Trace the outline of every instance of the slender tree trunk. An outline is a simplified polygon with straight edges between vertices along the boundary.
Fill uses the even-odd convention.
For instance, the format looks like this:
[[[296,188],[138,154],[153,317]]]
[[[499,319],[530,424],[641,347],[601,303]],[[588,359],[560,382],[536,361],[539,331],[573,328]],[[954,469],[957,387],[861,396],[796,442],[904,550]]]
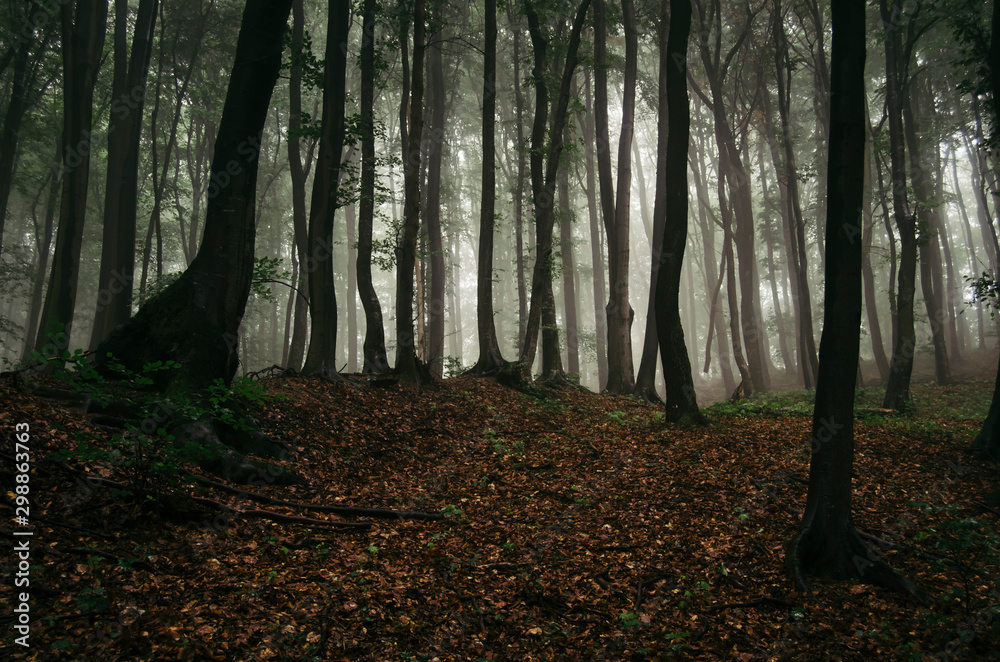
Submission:
[[[592,270],[593,274],[593,289],[598,372],[598,392],[605,391],[608,379],[607,334],[607,321],[604,308],[607,299],[604,275],[605,271],[602,257],[601,224],[598,217],[596,191],[595,161],[594,154],[595,132],[589,69],[584,69],[586,113],[580,121],[584,147],[586,178],[585,190],[587,195],[590,226]]]
[[[872,140],[866,140],[864,168],[864,179],[865,183],[862,206],[863,223],[862,252],[862,270],[865,306],[867,315],[868,329],[872,346],[873,354],[881,383],[885,384],[889,376],[889,363],[885,352],[877,309],[877,301],[873,271],[871,263],[871,253],[873,238],[872,192],[873,188],[872,165]],[[866,138],[871,136],[866,131]]]
[[[555,181],[563,144],[563,133],[566,123],[573,72],[577,64],[580,36],[590,0],[582,0],[576,14],[570,35],[566,59],[560,83],[559,94],[552,116],[547,159],[543,159],[544,141],[548,115],[548,89],[546,84],[548,39],[543,32],[537,13],[530,5],[526,11],[535,58],[533,73],[536,90],[535,119],[532,132],[531,176],[536,215],[536,253],[532,279],[532,288],[524,348],[519,358],[523,377],[528,377],[535,357],[538,336],[545,306],[549,306],[550,310],[545,316],[551,319],[555,316],[551,308],[552,296],[552,236],[554,221],[554,203]],[[549,324],[543,335],[543,370],[548,378],[561,378],[562,370],[558,344],[558,331]]]
[[[557,183],[560,211],[560,249],[562,261],[563,289],[565,304],[565,316],[567,359],[567,367],[570,374],[579,378],[580,372],[579,345],[579,328],[576,295],[576,268],[573,253],[572,224],[575,219],[574,214],[570,206],[568,174],[568,164],[563,164],[559,170]]]
[[[96,311],[90,345],[92,350],[117,326],[126,322],[131,315],[135,254],[139,153],[145,90],[159,0],[144,0],[140,3],[134,29],[131,57],[127,54],[127,28],[128,0],[115,0],[115,66],[108,132],[108,158],[101,263]]]
[[[425,15],[424,0],[414,0],[413,11],[413,60],[409,85],[411,93],[408,122],[401,123],[401,131],[405,126],[404,175],[405,198],[403,232],[396,250],[397,284],[396,313],[396,371],[405,379],[416,382],[421,378],[416,354],[413,320],[414,275],[420,218],[420,152],[423,118]]]
[[[64,103],[62,202],[51,275],[35,349],[44,356],[61,356],[69,347],[75,310],[88,190],[94,90],[100,65],[106,28],[107,0],[78,0],[63,5],[61,11]],[[48,363],[48,368],[56,368],[60,361]]]
[[[782,359],[786,376],[794,379],[795,370],[794,361],[788,346],[786,335],[784,319],[779,298],[777,280],[777,270],[774,258],[774,245],[775,241],[772,230],[771,215],[765,211],[764,222],[764,240],[767,252],[768,279],[770,287],[772,303],[775,317],[779,349]],[[769,209],[773,204],[769,198],[769,192],[765,174],[764,145],[762,140],[758,144],[758,161],[761,174],[762,197],[765,210]]]
[[[61,188],[62,166],[62,146],[61,139],[56,141],[56,151],[52,163],[44,214],[43,228],[39,232],[34,206],[32,210],[32,217],[35,223],[36,252],[38,256],[36,273],[33,284],[22,353],[22,363],[28,363],[39,328],[39,320],[43,303],[43,295],[46,275],[48,271],[51,244],[54,231],[54,222],[58,198]]]
[[[293,17],[291,66],[289,72],[289,134],[287,145],[292,192],[293,240],[293,261],[296,267],[294,281],[298,290],[293,292],[294,317],[288,355],[284,364],[286,368],[297,371],[301,368],[304,357],[308,326],[308,294],[309,263],[307,243],[308,234],[306,204],[306,174],[301,155],[302,71],[304,28],[304,0],[294,0],[292,10]]]
[[[902,60],[902,44],[900,32],[891,24],[892,12],[899,12],[899,0],[893,0],[891,11],[886,0],[880,0],[880,9],[885,26],[886,84],[887,112],[889,125],[893,207],[896,226],[900,236],[900,255],[896,312],[897,317],[890,374],[883,403],[884,408],[905,411],[911,406],[911,399],[909,387],[916,345],[914,326],[914,301],[917,254],[916,219],[909,206],[906,190],[905,157],[902,110],[902,98],[905,64]]]
[[[663,223],[663,235],[659,263],[654,265],[656,325],[666,389],[665,414],[667,422],[675,422],[689,419],[695,422],[705,422],[698,408],[689,359],[681,323],[678,297],[687,235],[688,209],[687,155],[689,148],[690,112],[687,89],[687,50],[691,19],[691,0],[661,0],[659,26],[661,86],[659,110],[661,127],[663,114],[667,114],[668,134],[666,150],[658,150],[657,175],[657,194],[654,205],[654,224]]]
[[[521,73],[520,49],[521,39],[521,30],[515,25],[512,4],[507,4],[508,19],[513,33],[514,75],[515,109],[516,113],[517,175],[513,193],[513,203],[515,222],[515,266],[517,282],[518,314],[518,323],[517,350],[519,357],[525,344],[528,309],[527,288],[524,262],[523,225],[523,208],[525,173],[527,167],[524,134],[524,122],[523,118],[525,105],[520,83]]]
[[[347,206],[345,211],[348,257],[348,273],[346,298],[347,314],[347,373],[352,374],[357,373],[358,336],[357,321],[357,274],[356,263],[357,257],[355,253],[357,216],[356,206],[352,203]]]
[[[366,332],[363,348],[363,373],[379,373],[388,369],[382,308],[372,278],[372,242],[375,202],[376,165],[375,158],[374,109],[375,69],[375,37],[377,0],[364,0],[361,50],[360,57],[361,90],[360,103],[361,120],[360,124],[362,157],[359,208],[358,240],[356,268],[360,298],[365,312]]]
[[[444,340],[445,282],[444,248],[441,224],[441,172],[444,147],[445,103],[444,72],[441,48],[439,42],[429,48],[427,67],[428,71],[428,102],[431,118],[431,130],[427,157],[426,216],[426,228],[429,253],[427,260],[430,273],[430,296],[426,298],[427,308],[427,336],[425,340],[425,359],[433,376],[439,379],[443,377]]]

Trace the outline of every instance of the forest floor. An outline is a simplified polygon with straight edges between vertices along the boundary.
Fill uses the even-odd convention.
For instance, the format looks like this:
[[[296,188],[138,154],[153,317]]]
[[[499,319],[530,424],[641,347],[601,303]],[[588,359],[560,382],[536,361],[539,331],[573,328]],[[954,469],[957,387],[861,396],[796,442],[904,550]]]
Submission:
[[[856,439],[854,520],[859,528],[887,543],[874,551],[932,595],[930,605],[868,585],[817,580],[810,595],[796,592],[784,572],[784,545],[796,531],[806,497],[811,417],[807,394],[793,392],[709,407],[710,427],[678,428],[663,424],[659,407],[568,389],[520,393],[486,379],[456,378],[417,390],[396,385],[340,384],[290,376],[262,381],[268,393],[284,398],[259,405],[260,429],[294,448],[292,468],[306,479],[305,485],[241,487],[273,497],[303,503],[421,511],[445,516],[433,520],[342,518],[372,526],[348,532],[304,522],[274,522],[254,514],[262,510],[335,522],[332,514],[264,504],[195,483],[189,473],[144,486],[228,504],[228,515],[162,496],[160,509],[137,506],[129,493],[83,479],[87,474],[127,484],[159,464],[134,452],[78,412],[32,395],[12,379],[0,379],[0,434],[4,485],[0,598],[3,659],[454,660],[855,660],[1000,659],[1000,507],[988,497],[1000,487],[998,465],[976,461],[966,451],[990,403],[992,377],[983,376],[949,386],[914,384],[916,413],[900,417],[878,409],[878,388],[861,391]],[[29,646],[13,644],[15,553],[12,456],[16,423],[30,424],[31,588]]]

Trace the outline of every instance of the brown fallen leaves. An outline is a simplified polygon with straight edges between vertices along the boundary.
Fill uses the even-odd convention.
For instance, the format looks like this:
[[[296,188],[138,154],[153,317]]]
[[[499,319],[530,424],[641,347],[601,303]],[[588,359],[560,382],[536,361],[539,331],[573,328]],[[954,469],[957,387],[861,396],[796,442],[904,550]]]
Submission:
[[[444,521],[379,520],[367,531],[348,533],[255,519],[218,520],[212,514],[177,522],[152,516],[111,490],[78,483],[44,454],[108,434],[75,415],[1,385],[4,453],[15,422],[30,421],[33,433],[32,512],[56,524],[36,523],[32,563],[32,649],[16,648],[5,634],[4,657],[22,659],[578,660],[690,660],[911,659],[962,653],[983,660],[1000,645],[987,609],[996,586],[998,550],[985,548],[965,559],[971,571],[947,562],[938,546],[950,521],[975,516],[997,526],[997,513],[975,505],[998,484],[996,467],[976,462],[962,452],[976,426],[974,421],[936,421],[948,435],[900,434],[880,422],[858,426],[855,517],[858,528],[893,547],[875,551],[939,599],[930,609],[871,586],[818,582],[813,595],[796,595],[783,572],[783,545],[795,532],[807,488],[809,419],[801,416],[717,416],[709,428],[674,429],[663,425],[655,407],[563,389],[539,399],[475,378],[449,380],[417,394],[402,387],[372,388],[295,378],[266,381],[269,391],[289,396],[260,414],[263,430],[296,448],[295,469],[308,479],[308,486],[253,485],[250,490],[288,501],[445,513]],[[176,489],[220,500],[239,512],[256,507],[245,499],[186,481]],[[101,475],[108,468],[70,459],[69,468]],[[8,605],[13,585],[7,572],[0,599]],[[275,506],[291,517],[303,512]]]

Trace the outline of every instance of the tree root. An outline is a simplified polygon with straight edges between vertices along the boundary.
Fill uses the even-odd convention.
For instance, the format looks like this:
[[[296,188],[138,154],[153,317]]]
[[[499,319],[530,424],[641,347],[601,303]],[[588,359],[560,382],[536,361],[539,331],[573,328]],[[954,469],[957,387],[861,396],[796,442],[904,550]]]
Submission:
[[[289,501],[239,489],[220,483],[192,475],[193,480],[202,485],[247,498],[260,503],[324,512],[329,512],[347,516],[363,516],[375,518],[396,519],[443,520],[444,515],[417,511],[402,511],[345,506],[313,504]]]

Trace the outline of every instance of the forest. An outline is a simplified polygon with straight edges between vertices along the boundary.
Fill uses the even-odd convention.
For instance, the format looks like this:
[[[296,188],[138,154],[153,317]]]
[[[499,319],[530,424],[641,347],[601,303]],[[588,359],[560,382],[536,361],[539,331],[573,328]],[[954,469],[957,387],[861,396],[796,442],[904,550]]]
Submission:
[[[1000,648],[1000,307],[996,282],[1000,269],[1000,4],[976,0],[488,0],[467,4],[425,0],[13,0],[0,7],[0,465],[4,485],[2,655],[7,659],[599,660],[996,659]]]

